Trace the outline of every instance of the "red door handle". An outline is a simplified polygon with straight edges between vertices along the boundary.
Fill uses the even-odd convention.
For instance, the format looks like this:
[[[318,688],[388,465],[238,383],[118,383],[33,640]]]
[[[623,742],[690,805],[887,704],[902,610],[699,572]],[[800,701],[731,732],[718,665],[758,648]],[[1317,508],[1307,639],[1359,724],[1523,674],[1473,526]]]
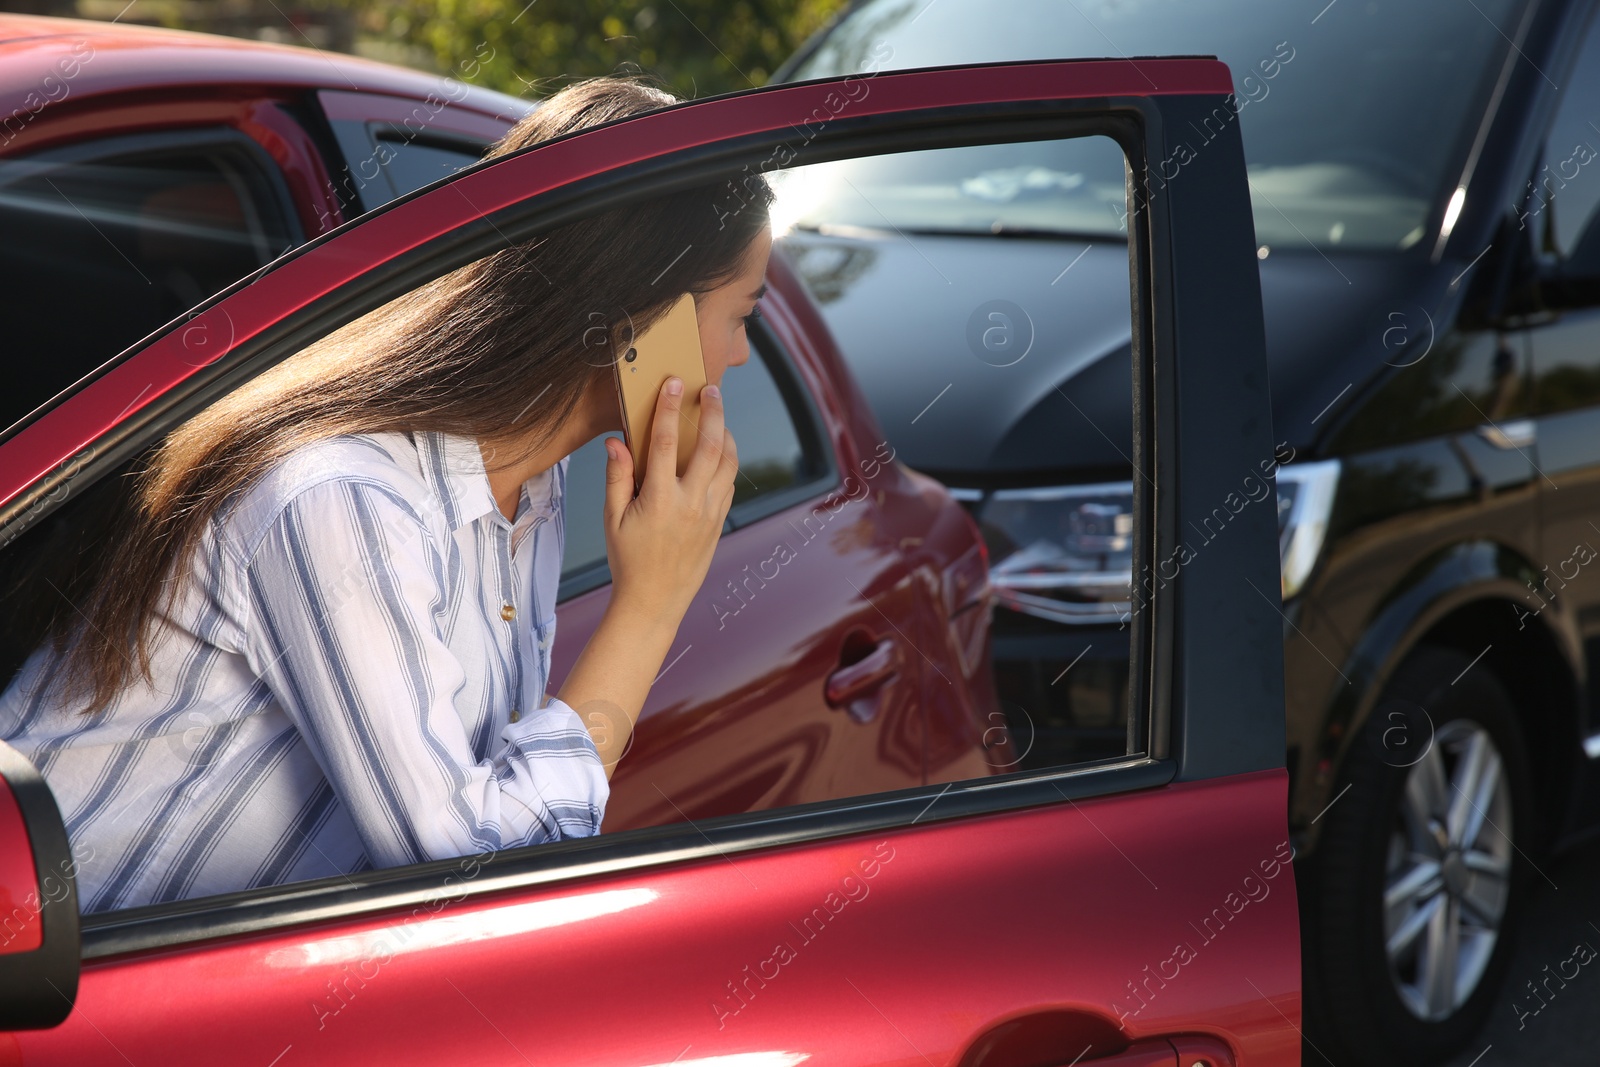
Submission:
[[[1145,1038],[1130,1043],[1104,1015],[1088,1012],[1045,1010],[999,1023],[976,1040],[960,1060],[960,1067],[1032,1067],[1046,1063],[1053,1067],[1236,1067],[1237,1061],[1229,1044],[1216,1036],[1195,1034],[1174,1034]]]
[[[1081,1061],[1080,1067],[1174,1067],[1179,1067],[1178,1055],[1172,1044],[1160,1038],[1136,1042],[1121,1052],[1102,1057],[1091,1057]]]
[[[882,639],[870,653],[855,663],[841,667],[828,677],[825,687],[825,698],[831,707],[844,707],[854,720],[864,723],[869,722],[876,716],[880,703],[879,698],[882,688],[896,677],[899,664],[898,647],[892,639]]]
[[[1175,1035],[1163,1038],[1153,1038],[1137,1041],[1121,1051],[1107,1056],[1091,1056],[1075,1062],[1080,1067],[1234,1067],[1236,1062],[1228,1045],[1219,1039],[1202,1035]]]

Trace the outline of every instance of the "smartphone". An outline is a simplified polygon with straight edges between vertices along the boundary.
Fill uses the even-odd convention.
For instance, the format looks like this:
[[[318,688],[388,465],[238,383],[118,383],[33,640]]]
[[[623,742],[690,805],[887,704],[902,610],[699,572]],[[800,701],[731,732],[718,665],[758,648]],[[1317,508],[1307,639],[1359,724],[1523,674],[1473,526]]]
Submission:
[[[675,375],[684,382],[678,437],[677,473],[681,477],[698,442],[701,407],[700,394],[707,382],[699,338],[699,332],[693,293],[683,293],[665,316],[639,335],[614,364],[626,444],[634,461],[635,491],[642,487],[650,452],[649,445],[656,403],[667,378]]]

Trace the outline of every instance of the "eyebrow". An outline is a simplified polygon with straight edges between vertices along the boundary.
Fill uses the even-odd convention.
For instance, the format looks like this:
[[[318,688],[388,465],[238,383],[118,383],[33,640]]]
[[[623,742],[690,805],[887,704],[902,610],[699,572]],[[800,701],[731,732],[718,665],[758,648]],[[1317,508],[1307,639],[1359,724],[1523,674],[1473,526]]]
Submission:
[[[768,290],[768,287],[764,282],[754,293],[750,298],[753,301],[758,301],[765,295]]]

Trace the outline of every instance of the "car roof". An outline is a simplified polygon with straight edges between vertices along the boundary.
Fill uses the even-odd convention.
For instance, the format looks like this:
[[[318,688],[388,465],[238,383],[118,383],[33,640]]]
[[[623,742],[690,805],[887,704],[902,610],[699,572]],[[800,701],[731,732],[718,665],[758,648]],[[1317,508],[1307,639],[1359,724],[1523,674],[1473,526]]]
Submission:
[[[79,19],[0,14],[0,117],[39,108],[40,102],[166,88],[261,86],[298,89],[332,89],[419,98],[435,94],[455,106],[514,121],[528,112],[533,104],[510,95],[358,57],[294,46],[178,30]],[[75,74],[59,64],[76,56],[79,61]]]

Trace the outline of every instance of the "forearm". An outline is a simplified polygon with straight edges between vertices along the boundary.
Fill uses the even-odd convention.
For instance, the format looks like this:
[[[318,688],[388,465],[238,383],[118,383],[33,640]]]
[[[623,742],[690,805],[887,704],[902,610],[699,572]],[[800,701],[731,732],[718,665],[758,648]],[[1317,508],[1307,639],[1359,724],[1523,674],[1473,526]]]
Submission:
[[[643,610],[614,598],[573,666],[558,697],[576,711],[594,742],[609,779],[626,748],[636,721],[678,629],[682,615]]]

